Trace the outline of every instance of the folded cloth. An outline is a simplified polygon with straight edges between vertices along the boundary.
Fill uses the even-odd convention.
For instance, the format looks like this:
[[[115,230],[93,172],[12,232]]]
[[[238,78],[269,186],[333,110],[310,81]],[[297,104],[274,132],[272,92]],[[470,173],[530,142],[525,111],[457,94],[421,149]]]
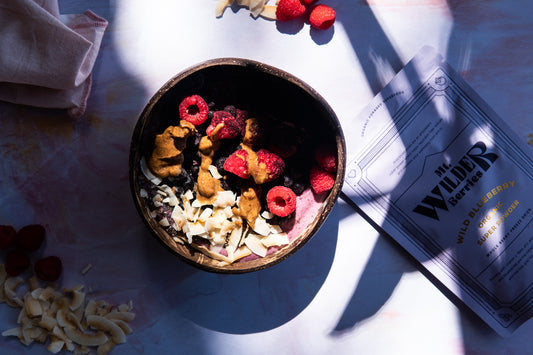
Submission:
[[[40,107],[66,109],[71,117],[80,117],[85,112],[87,100],[91,89],[91,75],[108,21],[87,10],[84,14],[68,15],[60,15],[57,0],[1,0],[0,8],[0,100]]]

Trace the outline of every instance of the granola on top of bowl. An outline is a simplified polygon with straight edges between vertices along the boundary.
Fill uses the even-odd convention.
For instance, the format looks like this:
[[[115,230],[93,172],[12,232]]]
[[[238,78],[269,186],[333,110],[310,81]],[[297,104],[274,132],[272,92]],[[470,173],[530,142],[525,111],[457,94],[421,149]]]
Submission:
[[[155,136],[153,149],[140,160],[140,196],[145,199],[152,216],[168,232],[176,243],[187,244],[224,264],[263,257],[289,244],[299,231],[294,230],[295,220],[305,225],[305,214],[317,214],[319,203],[333,186],[337,167],[337,152],[334,145],[317,143],[305,128],[270,117],[263,117],[232,106],[218,107],[213,103],[208,104],[200,95],[191,95],[182,99],[179,105],[179,117],[176,123]]]

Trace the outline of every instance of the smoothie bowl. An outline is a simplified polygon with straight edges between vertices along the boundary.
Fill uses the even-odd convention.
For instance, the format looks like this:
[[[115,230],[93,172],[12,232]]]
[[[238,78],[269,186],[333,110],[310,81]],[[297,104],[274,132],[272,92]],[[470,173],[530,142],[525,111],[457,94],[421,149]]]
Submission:
[[[136,208],[153,235],[170,251],[185,261],[204,270],[223,273],[243,273],[262,269],[284,260],[305,244],[321,226],[338,198],[345,171],[345,143],[338,119],[324,99],[309,86],[289,73],[256,61],[234,58],[220,58],[201,63],[184,71],[168,81],[148,102],[135,127],[130,148],[130,184]]]

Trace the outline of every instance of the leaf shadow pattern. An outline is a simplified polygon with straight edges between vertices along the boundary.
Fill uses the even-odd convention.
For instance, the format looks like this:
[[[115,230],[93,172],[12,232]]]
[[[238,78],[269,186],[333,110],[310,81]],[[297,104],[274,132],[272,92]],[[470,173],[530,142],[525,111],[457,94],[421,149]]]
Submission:
[[[473,321],[480,324],[480,332],[488,329],[471,310],[467,309],[457,296],[448,291],[440,282],[427,271],[376,224],[372,221],[356,206],[352,205],[380,234],[353,294],[331,335],[338,336],[350,331],[359,323],[374,316],[390,298],[398,284],[403,274],[417,270],[422,273],[462,311],[461,316],[463,341],[468,342],[467,336],[464,332],[465,324]],[[342,9],[339,13],[338,21],[344,26],[368,82],[374,94],[378,94],[387,83],[392,79],[392,75],[400,71],[404,64],[391,42],[376,18],[370,7],[361,2],[361,6],[354,6],[349,4],[339,5]],[[446,43],[454,53],[464,51],[464,42]],[[439,250],[435,250],[435,257],[454,245],[450,244],[442,245]],[[455,22],[453,23],[450,35],[447,41],[458,36]],[[416,72],[406,72],[405,74],[414,81],[421,81]],[[392,191],[390,200],[394,201],[402,191]],[[454,122],[445,126],[448,131],[454,131]],[[455,7],[449,6],[453,19]],[[384,256],[394,259],[383,263]],[[387,219],[395,212],[389,211]],[[348,198],[344,196],[345,201],[350,204]],[[400,132],[400,140],[405,139]]]

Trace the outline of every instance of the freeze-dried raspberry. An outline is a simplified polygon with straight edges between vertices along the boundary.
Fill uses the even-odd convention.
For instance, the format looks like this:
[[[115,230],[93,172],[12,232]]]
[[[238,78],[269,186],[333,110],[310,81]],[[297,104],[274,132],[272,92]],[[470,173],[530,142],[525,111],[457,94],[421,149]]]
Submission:
[[[14,245],[15,235],[16,237],[16,231],[12,226],[8,225],[0,225],[0,249],[3,250],[7,249]]]
[[[315,159],[319,166],[328,172],[333,173],[337,172],[337,152],[330,146],[323,145],[318,148],[315,152]]]
[[[191,95],[182,100],[179,106],[179,110],[180,118],[193,124],[194,125],[199,125],[205,122],[208,116],[209,109],[208,106],[202,97],[198,95]]]
[[[206,130],[206,134],[211,138],[224,139],[232,139],[244,134],[245,127],[244,123],[237,120],[232,114],[227,111],[215,111],[210,124]],[[223,126],[219,129],[214,129],[219,125]]]
[[[312,188],[315,193],[319,194],[329,190],[332,188],[335,182],[335,176],[332,174],[317,166],[313,166],[310,171],[310,183]]]
[[[257,166],[262,171],[258,173],[259,179],[254,175],[254,179],[256,183],[262,183],[271,181],[275,179],[280,176],[283,172],[285,168],[285,164],[282,158],[275,154],[265,149],[260,149],[257,153]]]
[[[5,258],[5,266],[6,272],[9,276],[14,277],[19,275],[23,272],[30,266],[30,262],[29,258],[26,253],[21,250],[15,249],[7,254]]]
[[[246,124],[246,120],[249,118],[248,113],[246,110],[236,109],[236,114],[234,115],[237,121],[241,122],[244,127]]]
[[[62,263],[59,257],[55,256],[49,256],[39,260],[35,263],[34,268],[35,273],[40,280],[52,282],[57,280],[60,276],[62,271]]]
[[[15,245],[20,248],[27,251],[34,251],[38,249],[44,241],[45,235],[45,228],[41,225],[36,224],[25,226],[19,230],[15,238]]]
[[[275,186],[268,191],[267,196],[267,201],[268,207],[270,212],[277,216],[281,217],[285,217],[291,214],[295,210],[296,206],[296,195],[290,188],[282,186]]]
[[[248,112],[244,110],[239,109],[232,105],[227,105],[229,106],[224,107],[224,111],[229,112],[239,123],[243,125],[243,127],[244,127],[246,123],[245,122],[248,118]]]
[[[249,178],[248,161],[247,163],[248,156],[248,152],[243,149],[239,149],[231,154],[225,161],[223,166],[225,170],[238,176],[244,179]]]

